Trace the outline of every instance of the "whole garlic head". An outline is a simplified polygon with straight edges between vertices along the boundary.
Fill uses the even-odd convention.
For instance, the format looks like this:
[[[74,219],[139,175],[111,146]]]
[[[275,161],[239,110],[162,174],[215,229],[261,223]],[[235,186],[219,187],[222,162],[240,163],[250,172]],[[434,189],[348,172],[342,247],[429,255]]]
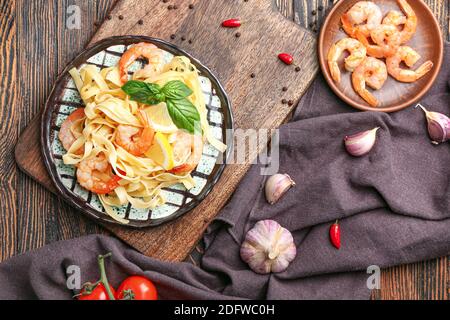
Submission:
[[[296,249],[292,235],[289,231],[273,220],[264,220],[256,223],[254,227],[247,233],[244,241],[241,246],[240,253],[242,260],[248,264],[253,271],[260,274],[277,273],[285,271],[296,256]]]

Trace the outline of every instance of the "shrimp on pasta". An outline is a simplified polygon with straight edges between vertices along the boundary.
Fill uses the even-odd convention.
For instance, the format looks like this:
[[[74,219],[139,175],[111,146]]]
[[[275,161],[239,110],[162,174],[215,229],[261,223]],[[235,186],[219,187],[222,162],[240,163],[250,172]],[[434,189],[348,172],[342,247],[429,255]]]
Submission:
[[[127,220],[120,217],[113,208],[129,204],[138,209],[153,209],[165,203],[162,189],[177,184],[181,184],[188,189],[195,187],[195,181],[191,174],[201,160],[204,144],[208,143],[222,153],[226,150],[226,145],[214,137],[207,118],[207,110],[199,72],[186,56],[174,56],[152,44],[142,42],[130,46],[123,54],[117,65],[101,69],[89,63],[78,69],[69,70],[85,107],[74,111],[62,124],[58,137],[67,153],[63,155],[63,163],[76,167],[76,178],[81,187],[97,195],[107,214],[125,225]],[[199,131],[187,132],[185,127],[178,127],[179,123],[173,119],[168,108],[167,96],[183,103],[182,107],[188,107],[191,112],[198,113]],[[162,89],[166,84],[175,84],[176,92],[172,89],[161,99]],[[127,92],[124,86],[133,84],[143,89],[135,95],[133,90]],[[136,71],[135,60],[144,57],[148,63]]]

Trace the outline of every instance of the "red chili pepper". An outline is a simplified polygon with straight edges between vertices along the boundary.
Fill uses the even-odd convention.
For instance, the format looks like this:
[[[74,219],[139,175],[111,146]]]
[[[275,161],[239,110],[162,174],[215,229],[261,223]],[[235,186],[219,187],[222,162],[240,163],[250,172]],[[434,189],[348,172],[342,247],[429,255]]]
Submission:
[[[228,28],[236,28],[241,26],[241,23],[240,19],[230,19],[222,22],[222,26]]]
[[[294,60],[292,56],[290,54],[286,53],[280,53],[278,56],[279,59],[286,64],[289,65],[293,64]]]
[[[339,250],[341,245],[340,232],[340,226],[338,223],[338,221],[336,221],[330,228],[330,232],[329,230],[330,235],[330,239],[333,246]]]

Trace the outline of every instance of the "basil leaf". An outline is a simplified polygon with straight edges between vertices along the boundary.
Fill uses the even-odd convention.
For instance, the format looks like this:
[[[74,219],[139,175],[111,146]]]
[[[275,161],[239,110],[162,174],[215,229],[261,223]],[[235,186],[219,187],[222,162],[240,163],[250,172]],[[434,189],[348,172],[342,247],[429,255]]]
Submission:
[[[162,89],[162,91],[166,98],[169,99],[177,100],[188,97],[189,96],[193,93],[191,89],[181,81],[177,80],[167,82]]]
[[[186,98],[192,94],[192,90],[181,81],[178,80],[170,81],[162,88],[157,84],[149,83],[141,81],[135,81],[128,81],[122,88],[122,89],[132,100],[149,105],[154,105],[162,102],[166,102],[169,114],[176,126],[181,129],[184,129],[191,133],[195,134],[201,132],[200,116],[194,105]]]
[[[168,99],[167,98],[166,103],[170,117],[176,126],[181,129],[184,129],[193,134],[201,132],[200,117],[199,113],[193,104],[186,98],[176,100]]]
[[[155,105],[165,100],[164,95],[162,92],[161,88],[158,84],[148,83],[147,82],[131,80],[127,82],[123,87],[122,85],[122,90],[128,95],[129,95],[132,100],[149,105]]]

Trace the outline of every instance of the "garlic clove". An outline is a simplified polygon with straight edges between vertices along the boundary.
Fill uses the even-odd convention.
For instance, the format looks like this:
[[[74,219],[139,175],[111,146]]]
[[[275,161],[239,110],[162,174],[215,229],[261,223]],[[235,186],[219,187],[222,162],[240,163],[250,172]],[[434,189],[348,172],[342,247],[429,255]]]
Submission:
[[[294,259],[297,252],[292,234],[286,229],[280,226],[276,221],[270,220],[264,220],[256,223],[254,227],[247,233],[240,249],[240,255],[243,261],[246,262],[253,271],[259,274],[277,273],[285,271]]]
[[[450,118],[443,114],[436,112],[430,112],[424,107],[419,103],[416,107],[420,107],[425,113],[428,125],[428,132],[433,144],[439,144],[450,140]]]
[[[364,156],[370,152],[374,146],[376,141],[376,133],[380,128],[378,127],[371,130],[366,131],[355,134],[350,136],[346,136],[344,140],[345,146],[348,153],[356,157]]]
[[[291,187],[296,185],[294,181],[290,177],[289,175],[285,174],[276,174],[268,178],[265,185],[265,193],[267,201],[272,205],[276,203]]]

